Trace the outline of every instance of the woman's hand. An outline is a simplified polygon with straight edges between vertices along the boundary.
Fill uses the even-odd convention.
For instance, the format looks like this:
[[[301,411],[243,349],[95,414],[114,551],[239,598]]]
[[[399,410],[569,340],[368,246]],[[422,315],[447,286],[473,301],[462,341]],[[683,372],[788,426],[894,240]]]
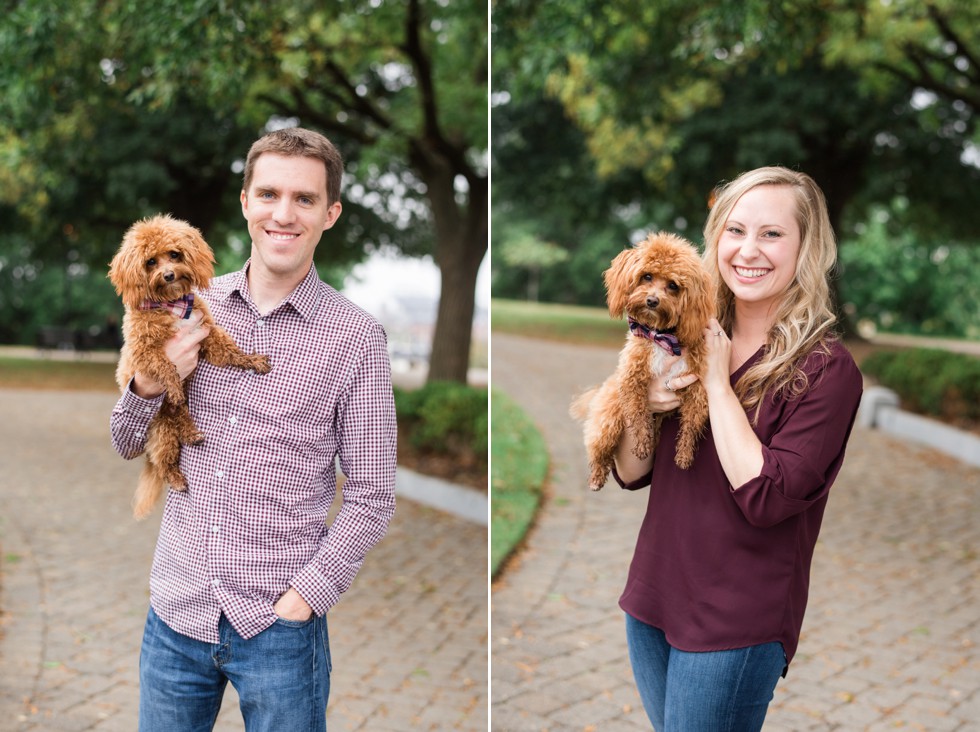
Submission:
[[[731,385],[731,371],[732,343],[715,318],[711,319],[705,333],[707,352],[707,362],[704,383],[708,399],[711,434],[721,466],[734,490],[761,474],[763,463],[762,445],[755,433],[743,408]]]
[[[675,376],[656,376],[651,380],[648,390],[648,403],[651,413],[660,413],[672,411],[680,406],[680,400],[676,392],[698,381],[699,377],[692,373],[686,373]],[[664,373],[669,374],[674,366],[682,357],[669,357],[664,362]]]
[[[728,336],[715,318],[711,318],[704,333],[707,354],[706,361],[705,387],[709,392],[714,388],[731,389],[730,378],[731,349],[732,345]]]

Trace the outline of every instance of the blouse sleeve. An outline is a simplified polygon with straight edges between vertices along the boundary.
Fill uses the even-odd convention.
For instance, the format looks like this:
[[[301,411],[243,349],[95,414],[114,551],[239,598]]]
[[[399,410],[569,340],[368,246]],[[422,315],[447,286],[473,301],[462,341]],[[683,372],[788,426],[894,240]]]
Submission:
[[[611,470],[611,476],[620,487],[625,490],[634,491],[650,487],[651,485],[653,468],[642,476],[632,481],[628,482],[624,481],[618,473],[615,466]]]
[[[822,370],[809,375],[811,387],[803,396],[784,405],[785,411],[771,438],[763,441],[763,466],[759,476],[732,490],[733,497],[749,524],[763,528],[770,527],[805,510],[827,494],[842,464],[845,447],[853,424],[862,393],[862,376],[848,353],[835,351]]]

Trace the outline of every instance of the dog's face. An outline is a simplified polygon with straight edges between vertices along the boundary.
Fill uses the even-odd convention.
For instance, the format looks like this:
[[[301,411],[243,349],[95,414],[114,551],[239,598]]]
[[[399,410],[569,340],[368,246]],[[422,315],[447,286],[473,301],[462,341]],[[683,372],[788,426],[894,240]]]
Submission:
[[[675,329],[681,343],[689,344],[703,337],[703,331],[714,310],[714,300],[709,276],[703,267],[696,249],[684,239],[672,233],[653,234],[635,247],[621,252],[604,275],[610,315],[619,319],[624,313],[647,326],[659,330]]]
[[[119,250],[110,264],[109,277],[127,308],[136,309],[146,300],[161,302],[174,300],[196,289],[206,288],[213,275],[213,254],[199,231],[191,225],[166,215],[159,215],[136,223],[126,232]]]

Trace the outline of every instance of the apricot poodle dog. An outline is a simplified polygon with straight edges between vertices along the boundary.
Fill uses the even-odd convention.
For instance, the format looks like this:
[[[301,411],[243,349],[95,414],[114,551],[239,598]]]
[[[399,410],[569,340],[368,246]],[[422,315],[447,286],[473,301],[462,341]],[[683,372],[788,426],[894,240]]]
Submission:
[[[179,467],[180,445],[199,444],[205,439],[192,420],[187,406],[186,385],[163,350],[180,319],[188,319],[195,308],[203,313],[201,324],[210,328],[209,334],[200,344],[199,357],[215,365],[253,370],[263,375],[271,369],[267,356],[242,353],[231,337],[215,323],[203,298],[196,297],[193,291],[207,288],[213,275],[213,253],[198,230],[189,224],[166,215],[159,215],[135,223],[126,233],[119,249],[110,264],[109,277],[125,306],[123,325],[124,344],[115,377],[121,389],[126,389],[134,374],[138,372],[165,386],[166,395],[160,410],[148,429],[145,449],[146,460],[133,501],[134,516],[139,520],[147,516],[168,485],[177,490],[186,490],[186,480]]]
[[[703,375],[705,356],[704,330],[714,312],[713,287],[695,248],[683,238],[669,233],[655,233],[634,247],[620,252],[604,275],[609,313],[617,319],[627,314],[630,329],[615,372],[603,384],[584,393],[573,402],[571,413],[584,421],[584,433],[590,468],[589,486],[593,490],[601,490],[613,465],[617,448],[625,432],[630,435],[633,454],[640,459],[648,458],[658,441],[662,423],[667,414],[652,414],[648,405],[648,390],[653,378],[663,378],[668,388],[670,379],[684,373]],[[707,397],[703,384],[699,381],[676,393],[680,401],[680,425],[674,462],[683,469],[689,468],[708,417]],[[664,361],[671,354],[684,356],[667,370]]]

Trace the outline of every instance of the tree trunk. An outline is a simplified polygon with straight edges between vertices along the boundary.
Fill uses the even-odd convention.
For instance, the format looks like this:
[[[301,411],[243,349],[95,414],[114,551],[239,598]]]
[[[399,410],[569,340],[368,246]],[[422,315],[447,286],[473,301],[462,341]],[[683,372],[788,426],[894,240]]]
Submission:
[[[472,339],[472,325],[475,308],[475,289],[477,276],[488,246],[488,183],[485,177],[458,170],[447,157],[428,146],[418,145],[413,148],[413,161],[427,187],[435,231],[435,259],[441,273],[441,288],[436,325],[431,348],[427,381],[451,381],[466,383]],[[457,175],[465,175],[469,189],[464,205],[458,203],[454,182]]]
[[[436,326],[431,349],[427,381],[453,381],[466,384],[472,340],[472,324],[475,307],[475,287],[481,259],[475,259],[469,251],[461,251],[462,256],[444,258],[439,261],[441,288]],[[457,249],[466,249],[466,242],[459,242]]]

